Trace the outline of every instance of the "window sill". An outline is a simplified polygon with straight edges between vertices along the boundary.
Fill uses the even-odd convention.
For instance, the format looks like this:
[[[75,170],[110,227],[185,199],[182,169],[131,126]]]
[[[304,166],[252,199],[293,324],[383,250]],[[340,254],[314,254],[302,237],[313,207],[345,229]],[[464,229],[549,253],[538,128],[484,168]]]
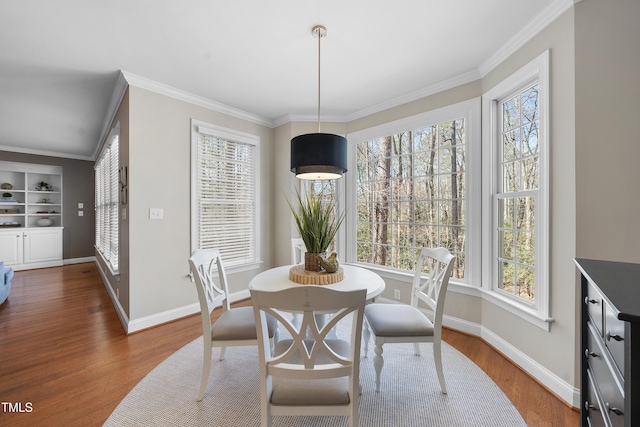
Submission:
[[[107,267],[107,268],[111,274],[116,280],[120,280],[120,271],[118,270],[114,270],[112,267],[111,263],[107,260],[99,249],[94,244],[94,247],[95,251],[100,258],[102,262],[103,265]]]
[[[550,332],[551,324],[554,320],[553,318],[541,316],[536,310],[524,306],[513,301],[509,298],[500,295],[493,291],[482,290],[482,297],[483,299],[494,304],[512,314],[548,332]]]
[[[381,277],[411,284],[413,279],[413,273],[411,272],[375,266],[370,264],[354,263],[344,263],[368,269],[380,275]],[[468,295],[476,297],[482,297],[483,293],[478,287],[464,283],[450,280],[448,290],[456,293]]]
[[[230,267],[225,265],[224,269],[227,274],[231,274],[243,272],[258,269],[263,263],[263,261],[259,261],[252,263],[233,266]]]
[[[471,285],[450,280],[448,291],[471,296],[481,298],[534,325],[548,332],[549,332],[554,319],[542,316],[535,310],[521,305],[511,300],[492,291],[488,291],[472,285]],[[354,263],[345,263],[374,271],[382,277],[411,284],[413,276],[411,272],[404,271],[381,267],[374,266],[370,264]]]

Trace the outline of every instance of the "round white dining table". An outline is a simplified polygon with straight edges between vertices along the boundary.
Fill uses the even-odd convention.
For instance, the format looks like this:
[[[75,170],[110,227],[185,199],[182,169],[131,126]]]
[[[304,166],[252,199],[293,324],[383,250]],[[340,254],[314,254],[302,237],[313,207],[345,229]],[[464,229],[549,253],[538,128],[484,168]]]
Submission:
[[[292,287],[303,286],[321,286],[332,289],[344,291],[349,291],[359,289],[367,289],[367,301],[372,300],[381,294],[385,288],[385,282],[378,274],[364,268],[350,265],[340,265],[344,270],[344,279],[333,284],[325,285],[304,285],[294,282],[289,279],[289,272],[293,265],[288,265],[270,269],[257,274],[249,283],[248,288],[252,289],[266,291],[278,291]]]

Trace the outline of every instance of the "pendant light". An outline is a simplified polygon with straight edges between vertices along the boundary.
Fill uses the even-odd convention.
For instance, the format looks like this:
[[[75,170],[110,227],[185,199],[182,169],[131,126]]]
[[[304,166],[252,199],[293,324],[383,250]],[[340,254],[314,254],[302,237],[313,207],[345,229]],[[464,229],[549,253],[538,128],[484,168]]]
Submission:
[[[341,178],[343,173],[347,171],[347,141],[344,137],[333,134],[321,133],[320,128],[320,40],[327,35],[326,27],[317,24],[312,30],[313,36],[318,38],[318,132],[294,137],[291,141],[291,172],[295,173],[297,178],[312,180],[328,180]]]

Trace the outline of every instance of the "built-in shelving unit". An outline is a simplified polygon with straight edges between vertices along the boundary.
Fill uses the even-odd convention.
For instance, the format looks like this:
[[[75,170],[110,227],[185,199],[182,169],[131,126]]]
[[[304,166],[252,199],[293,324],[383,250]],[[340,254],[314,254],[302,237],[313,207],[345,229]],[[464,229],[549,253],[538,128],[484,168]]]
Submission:
[[[12,188],[0,188],[0,222],[1,228],[30,227],[39,227],[38,219],[47,218],[52,220],[51,226],[62,226],[62,168],[58,166],[37,165],[35,169],[31,166],[32,171],[22,171],[10,170],[21,167],[19,163],[0,162],[0,186],[10,187]],[[40,183],[45,183],[48,185],[43,187]]]
[[[0,161],[0,244],[0,257],[7,266],[12,266],[16,269],[62,265],[62,226],[63,222],[62,167],[56,166]]]

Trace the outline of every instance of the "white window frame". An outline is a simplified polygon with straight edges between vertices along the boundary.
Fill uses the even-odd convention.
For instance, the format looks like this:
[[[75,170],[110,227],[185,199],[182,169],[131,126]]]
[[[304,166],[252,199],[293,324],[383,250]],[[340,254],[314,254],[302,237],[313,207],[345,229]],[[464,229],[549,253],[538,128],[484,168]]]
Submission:
[[[120,167],[119,154],[119,121],[108,136],[94,167],[96,175],[95,184],[95,214],[96,218],[95,239],[95,247],[112,274],[116,276],[120,273],[119,250],[119,220]],[[109,217],[108,224],[101,224],[101,218]],[[109,185],[100,185],[105,183]]]
[[[255,146],[254,158],[255,162],[253,179],[255,208],[254,213],[254,256],[246,262],[238,264],[225,259],[225,270],[230,273],[252,270],[259,267],[261,263],[261,238],[260,219],[261,215],[260,196],[260,137],[255,135],[219,126],[202,121],[192,119],[191,124],[191,252],[199,247],[199,201],[198,178],[198,146],[199,135],[202,133],[231,142]]]
[[[466,152],[466,180],[467,188],[465,228],[467,243],[465,265],[465,281],[450,280],[450,289],[459,293],[480,296],[481,259],[480,255],[481,245],[481,178],[481,117],[481,101],[479,97],[406,118],[348,134],[349,148],[349,166],[352,171],[357,170],[356,159],[358,143],[419,128],[462,118],[465,120]],[[387,267],[358,263],[357,258],[356,238],[357,232],[357,210],[352,208],[347,210],[346,223],[346,262],[360,265],[378,272],[381,276],[400,281],[410,283],[412,279],[412,272]],[[346,206],[356,206],[357,173],[347,173],[346,192]]]
[[[488,91],[482,97],[482,162],[483,166],[482,181],[482,205],[483,231],[482,266],[483,264],[482,285],[484,296],[487,300],[545,330],[549,331],[552,320],[550,314],[549,245],[550,241],[549,232],[550,212],[549,208],[550,168],[549,108],[550,104],[549,89],[549,51],[547,50],[520,69]],[[535,216],[535,299],[532,303],[508,294],[498,289],[499,273],[497,260],[499,240],[498,233],[498,197],[501,162],[500,158],[502,139],[499,127],[500,119],[499,102],[508,98],[527,85],[538,82],[539,128],[539,186],[536,197]]]

